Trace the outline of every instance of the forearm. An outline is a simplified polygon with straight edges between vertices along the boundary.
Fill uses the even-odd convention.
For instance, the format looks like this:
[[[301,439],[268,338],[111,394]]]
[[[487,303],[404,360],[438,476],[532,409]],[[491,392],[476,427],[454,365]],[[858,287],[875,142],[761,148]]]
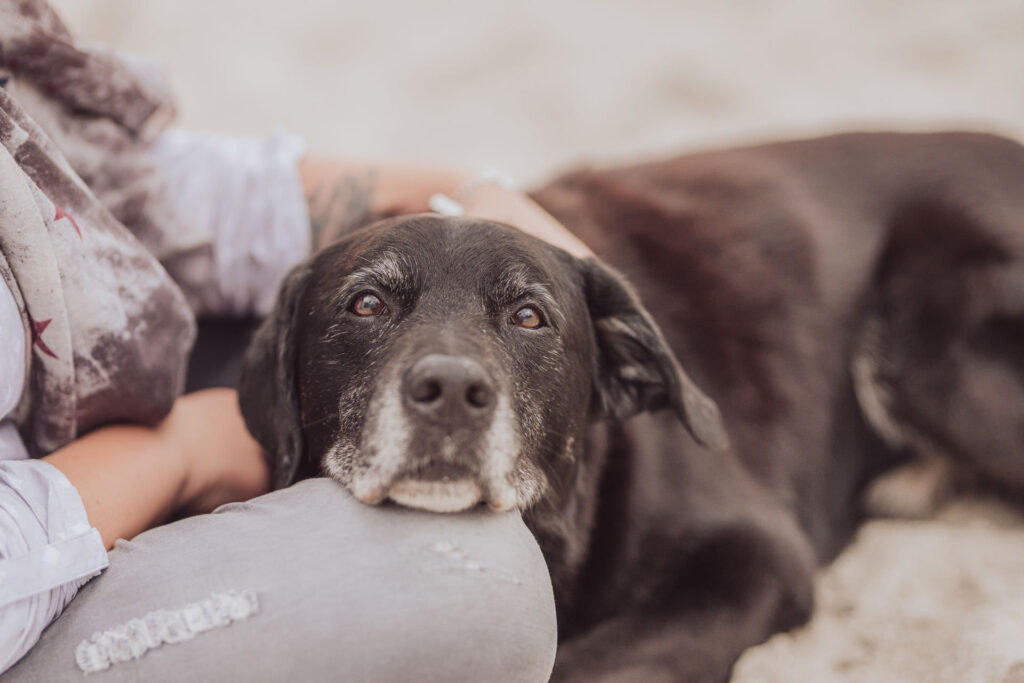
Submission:
[[[400,164],[372,164],[311,157],[307,155],[300,161],[299,172],[309,208],[314,250],[327,245],[354,229],[364,225],[376,215],[387,213],[415,213],[429,211],[429,198],[436,193],[452,196],[463,205],[468,215],[507,223],[562,248],[579,257],[591,256],[592,252],[550,215],[523,193],[493,184],[475,184],[476,174],[452,167]],[[470,187],[465,193],[459,190]]]
[[[314,250],[327,245],[354,229],[366,224],[371,217],[387,212],[412,213],[427,211],[429,197],[436,192],[451,193],[470,177],[466,172],[449,167],[392,163],[382,164],[323,158],[307,155],[299,163],[299,175],[307,199],[313,236]]]
[[[262,450],[245,428],[238,406],[236,392],[228,389],[211,389],[183,396],[177,400],[170,414],[155,428],[119,425],[96,430],[47,456],[44,460],[59,469],[76,488],[83,502],[90,524],[98,529],[108,550],[118,538],[130,539],[139,533],[164,521],[172,512],[180,511],[186,514],[209,512],[224,503],[249,499],[269,490],[269,474]]]
[[[183,458],[159,430],[126,425],[102,428],[75,441],[42,459],[60,470],[77,489],[85,507],[90,524],[99,530],[105,546],[110,549],[118,538],[128,539],[164,520],[177,506],[183,495],[186,484],[186,473]]]

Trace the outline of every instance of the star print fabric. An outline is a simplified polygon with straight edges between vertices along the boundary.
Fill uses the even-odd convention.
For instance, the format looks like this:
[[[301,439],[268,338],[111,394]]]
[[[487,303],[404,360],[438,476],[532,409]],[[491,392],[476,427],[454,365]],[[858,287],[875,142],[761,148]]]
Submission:
[[[0,221],[0,273],[14,295],[30,335],[30,407],[23,408],[21,430],[32,455],[47,454],[100,423],[121,420],[153,424],[166,414],[182,389],[187,358],[194,336],[194,321],[184,296],[154,257],[94,197],[41,130],[27,117],[4,89],[0,93],[0,201],[4,220]]]
[[[76,41],[44,0],[0,0],[0,674],[28,651],[86,581],[106,566],[106,552],[98,532],[90,527],[79,494],[59,470],[34,458],[52,452],[93,428],[112,422],[157,423],[182,391],[187,358],[195,333],[194,314],[256,314],[269,309],[284,274],[310,251],[309,221],[296,167],[304,144],[281,130],[264,141],[166,129],[174,110],[163,76],[147,63]]]
[[[98,200],[38,123],[20,105],[21,98],[34,105],[33,110],[80,157],[83,147],[69,142],[75,126],[60,124],[58,112],[76,111],[76,118],[88,120],[94,143],[98,129],[116,130],[104,155],[91,148],[94,156],[114,156],[129,143],[156,133],[174,112],[159,79],[143,77],[144,71],[110,53],[79,47],[50,8],[41,2],[0,0],[0,69],[7,80],[0,94],[0,275],[13,294],[29,336],[29,388],[13,416],[32,456],[49,453],[94,427],[114,420],[153,424],[166,414],[182,389],[187,358],[195,333],[193,314],[183,293],[147,248]]]
[[[96,198],[51,140],[10,94],[21,83],[24,93],[47,91],[58,104],[49,109],[73,108],[79,116],[135,137],[166,119],[170,108],[158,89],[149,87],[111,54],[78,48],[49,6],[34,0],[0,0],[0,357],[0,673],[32,648],[44,628],[61,613],[81,585],[108,565],[105,548],[98,531],[90,526],[79,493],[60,471],[43,461],[28,458],[52,452],[95,426],[121,419],[154,424],[167,412],[182,389],[186,360],[194,335],[195,323],[184,296],[155,258]]]

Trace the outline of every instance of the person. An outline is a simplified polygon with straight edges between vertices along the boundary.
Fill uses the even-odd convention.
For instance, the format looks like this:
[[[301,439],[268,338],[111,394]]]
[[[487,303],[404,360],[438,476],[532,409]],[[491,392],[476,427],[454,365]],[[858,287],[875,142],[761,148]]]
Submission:
[[[258,141],[168,128],[174,111],[165,84],[151,65],[78,43],[44,0],[0,0],[0,400],[0,668],[5,681],[68,680],[103,670],[103,680],[278,680],[293,674],[308,680],[545,680],[553,664],[556,639],[552,590],[539,549],[517,514],[472,513],[453,517],[361,505],[331,481],[317,478],[270,494],[265,456],[243,426],[234,390],[216,388],[180,397],[196,316],[262,314],[272,305],[280,278],[303,257],[381,213],[424,212],[436,192],[457,197],[468,213],[510,223],[581,255],[588,250],[526,196],[456,169],[332,160],[309,155],[299,139],[283,131]]]

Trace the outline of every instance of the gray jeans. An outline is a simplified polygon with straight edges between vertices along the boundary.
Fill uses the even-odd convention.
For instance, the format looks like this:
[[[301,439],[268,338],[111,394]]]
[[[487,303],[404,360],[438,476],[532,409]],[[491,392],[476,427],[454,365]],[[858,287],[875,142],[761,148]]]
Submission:
[[[23,660],[3,676],[3,683],[77,681],[108,683],[134,681],[547,681],[557,645],[554,606],[549,577],[537,544],[517,514],[473,513],[449,516],[359,504],[331,480],[318,479],[148,531],[129,542],[118,542],[105,573],[90,582]],[[106,669],[85,676],[75,657],[103,665],[103,649],[120,645]],[[130,630],[155,621],[164,625],[159,635],[152,626],[143,636]]]

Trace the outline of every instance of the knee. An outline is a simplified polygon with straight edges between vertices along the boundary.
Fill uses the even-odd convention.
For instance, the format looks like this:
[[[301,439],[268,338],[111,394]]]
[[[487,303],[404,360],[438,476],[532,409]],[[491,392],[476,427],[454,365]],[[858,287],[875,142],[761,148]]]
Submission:
[[[518,515],[484,513],[449,516],[362,505],[331,481],[315,480],[207,515],[152,530],[114,551],[107,574],[89,585],[50,632],[18,680],[64,680],[66,658],[51,656],[56,652],[70,652],[92,633],[157,610],[180,609],[215,592],[252,591],[258,599],[258,612],[227,627],[201,631],[193,639],[153,648],[135,661],[119,663],[104,674],[104,680],[186,679],[416,681],[546,681],[553,666],[556,638],[553,594],[547,570],[537,544]]]
[[[549,679],[553,665],[557,640],[554,607],[546,572],[524,574],[520,568],[516,577],[485,577],[486,571],[453,569],[450,574],[420,576],[392,594],[392,598],[361,613],[357,630],[363,633],[365,651],[369,656],[359,664],[360,680],[403,681],[508,681],[543,682]]]
[[[338,678],[373,681],[547,681],[553,665],[557,638],[553,595],[547,569],[536,542],[518,515],[483,512],[451,516],[418,512],[392,507],[371,508],[356,502],[329,481],[303,483],[290,494],[297,499],[291,509],[316,511],[293,530],[294,544],[287,552],[301,572],[267,590],[263,601],[266,617],[278,623],[275,648],[283,653],[302,651],[307,680]]]

